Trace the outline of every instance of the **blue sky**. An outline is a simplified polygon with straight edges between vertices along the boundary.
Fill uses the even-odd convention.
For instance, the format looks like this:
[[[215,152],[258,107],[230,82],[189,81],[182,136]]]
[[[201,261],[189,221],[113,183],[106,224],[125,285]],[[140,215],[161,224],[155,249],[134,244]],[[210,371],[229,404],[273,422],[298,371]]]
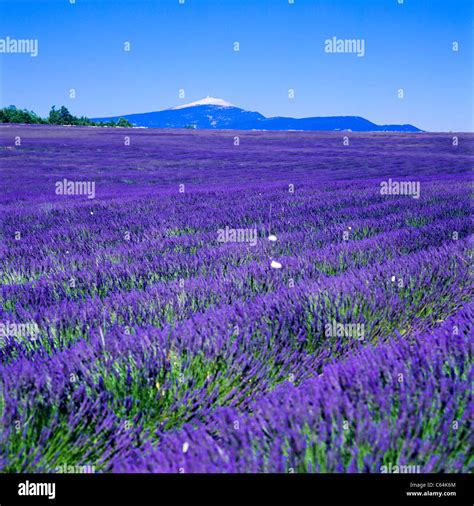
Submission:
[[[22,54],[0,54],[0,105],[14,104],[46,115],[52,105],[66,105],[74,114],[95,117],[161,110],[208,96],[219,97],[245,109],[256,110],[267,116],[291,116],[296,117],[346,115],[362,116],[376,123],[410,123],[429,131],[473,131],[473,59],[472,50],[473,4],[472,0],[406,0],[400,5],[397,0],[294,0],[293,6],[286,0],[187,0],[181,5],[178,0],[77,0],[71,5],[68,0],[0,0],[0,38],[38,39],[38,57]],[[325,40],[334,37],[342,39],[364,39],[365,55],[324,53]],[[452,51],[453,41],[459,42],[459,51]],[[75,89],[76,98],[69,98],[69,89]],[[185,99],[179,99],[179,89],[185,90]],[[288,98],[288,89],[294,89],[294,99]],[[236,40],[240,45],[240,52],[233,51]],[[130,51],[124,51],[124,42],[130,42]],[[403,89],[404,99],[398,98],[398,89]]]

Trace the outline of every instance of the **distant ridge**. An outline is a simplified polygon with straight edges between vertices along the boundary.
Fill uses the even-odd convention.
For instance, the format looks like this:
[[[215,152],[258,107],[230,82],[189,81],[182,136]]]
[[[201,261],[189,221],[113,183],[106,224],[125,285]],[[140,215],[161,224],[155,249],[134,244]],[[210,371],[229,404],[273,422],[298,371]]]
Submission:
[[[103,118],[94,118],[94,121],[115,121],[121,118],[128,120],[133,126],[153,128],[190,128],[207,129],[258,130],[349,131],[383,131],[422,132],[418,128],[410,124],[396,125],[377,125],[364,118],[356,116],[311,117],[307,118],[275,117],[268,118],[257,112],[248,111],[235,106],[224,100],[218,98],[208,97],[197,101],[160,111],[125,115]]]

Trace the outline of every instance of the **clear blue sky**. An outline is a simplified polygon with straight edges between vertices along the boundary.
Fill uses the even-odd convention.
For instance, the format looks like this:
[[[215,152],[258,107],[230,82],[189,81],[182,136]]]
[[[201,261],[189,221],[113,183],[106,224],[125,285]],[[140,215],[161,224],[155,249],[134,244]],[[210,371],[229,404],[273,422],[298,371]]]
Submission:
[[[25,54],[0,54],[0,102],[2,106],[13,104],[46,115],[52,105],[66,105],[74,114],[92,117],[154,111],[211,96],[221,98],[245,109],[256,110],[267,116],[308,116],[359,115],[377,123],[410,123],[429,131],[473,131],[473,59],[472,48],[473,0],[405,0],[402,6],[396,0],[295,0],[292,6],[285,0],[186,0],[183,6],[177,0],[77,0],[73,6],[66,0],[0,0],[0,37],[38,39],[39,55],[35,58]],[[324,41],[334,36],[343,39],[365,39],[365,55],[324,53]],[[398,88],[403,88],[405,96],[402,100],[397,97]],[[452,51],[453,40],[459,42],[459,52]],[[185,101],[178,98],[179,89],[185,89]],[[240,42],[240,52],[233,52],[234,41]],[[295,99],[288,99],[289,88],[295,89]],[[70,100],[68,92],[73,87],[77,97]],[[131,52],[124,51],[125,41],[131,42]]]

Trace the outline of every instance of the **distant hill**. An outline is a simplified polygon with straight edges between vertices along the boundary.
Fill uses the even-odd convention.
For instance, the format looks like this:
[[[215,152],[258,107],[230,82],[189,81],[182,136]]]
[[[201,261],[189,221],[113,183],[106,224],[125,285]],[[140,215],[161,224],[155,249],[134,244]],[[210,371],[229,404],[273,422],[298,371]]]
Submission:
[[[274,117],[268,118],[257,112],[248,111],[235,106],[223,100],[209,97],[199,101],[160,111],[125,115],[103,118],[94,118],[93,121],[116,121],[120,118],[124,118],[137,127],[160,128],[187,128],[210,129],[255,130],[295,130],[336,131],[386,131],[419,132],[422,131],[411,124],[397,125],[377,125],[361,117],[357,116],[312,117],[299,119],[288,117]]]

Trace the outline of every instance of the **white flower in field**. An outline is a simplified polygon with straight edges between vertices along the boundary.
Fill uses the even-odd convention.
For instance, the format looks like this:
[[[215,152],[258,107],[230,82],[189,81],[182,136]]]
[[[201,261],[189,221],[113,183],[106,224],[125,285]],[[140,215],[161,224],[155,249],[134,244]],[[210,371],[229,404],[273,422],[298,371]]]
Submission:
[[[187,453],[187,452],[189,448],[189,443],[187,442],[186,441],[183,445],[182,449],[183,453]]]
[[[395,276],[392,276],[391,279],[392,282],[395,282],[395,278],[396,280]]]
[[[276,235],[272,234],[271,233],[268,237],[268,240],[272,242],[276,242],[277,240],[277,239]]]
[[[278,269],[282,268],[282,264],[276,261],[272,260],[271,265],[272,268],[277,269]]]
[[[92,216],[94,214],[92,210],[90,213]]]

